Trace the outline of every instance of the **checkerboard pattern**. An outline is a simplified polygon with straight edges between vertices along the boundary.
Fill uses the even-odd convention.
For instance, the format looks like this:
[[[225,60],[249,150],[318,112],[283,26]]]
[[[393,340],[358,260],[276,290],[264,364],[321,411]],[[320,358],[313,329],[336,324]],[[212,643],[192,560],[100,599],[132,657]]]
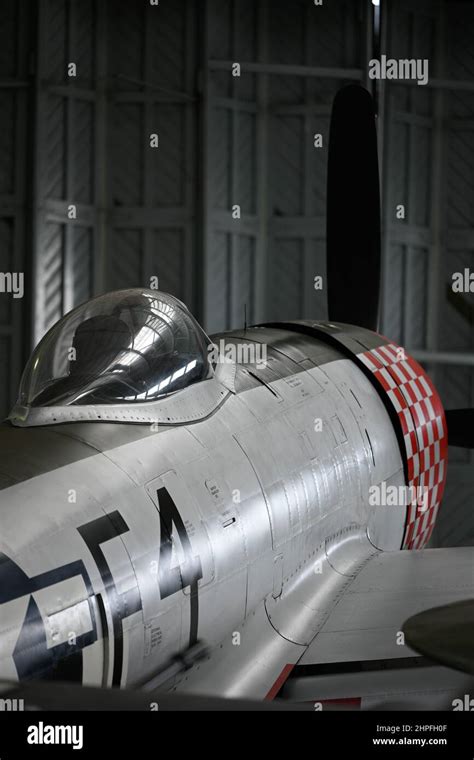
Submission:
[[[436,519],[445,485],[447,460],[447,430],[443,407],[436,391],[429,378],[417,362],[406,354],[403,348],[393,343],[387,343],[369,351],[358,354],[358,358],[370,369],[386,392],[398,415],[403,432],[408,466],[408,485],[427,489],[427,505],[410,504],[407,509],[407,516],[402,549],[420,549],[428,542]]]

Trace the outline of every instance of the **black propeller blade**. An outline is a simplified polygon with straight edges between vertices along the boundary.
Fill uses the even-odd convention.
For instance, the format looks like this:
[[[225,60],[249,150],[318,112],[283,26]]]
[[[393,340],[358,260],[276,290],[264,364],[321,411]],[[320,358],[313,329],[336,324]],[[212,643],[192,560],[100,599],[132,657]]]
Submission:
[[[448,430],[448,441],[449,445],[473,449],[474,447],[474,409],[456,409],[454,410],[445,410],[446,421]]]
[[[474,600],[466,600],[423,611],[413,616],[406,621],[402,627],[406,642],[410,647],[433,660],[440,663],[467,673],[474,674],[474,649],[473,645],[474,629]]]
[[[220,697],[168,692],[103,688],[83,686],[75,683],[44,681],[7,682],[0,680],[0,699],[24,699],[25,710],[66,711],[86,710],[91,711],[140,711],[151,712],[151,702],[155,702],[160,712],[167,711],[286,711],[315,710],[312,704],[296,704],[275,700],[271,701],[222,698]]]
[[[373,101],[368,91],[359,85],[348,85],[337,93],[333,105],[330,130],[327,189],[327,261],[328,311],[330,320],[358,325],[373,330],[377,330],[380,281],[380,207],[376,128]]]

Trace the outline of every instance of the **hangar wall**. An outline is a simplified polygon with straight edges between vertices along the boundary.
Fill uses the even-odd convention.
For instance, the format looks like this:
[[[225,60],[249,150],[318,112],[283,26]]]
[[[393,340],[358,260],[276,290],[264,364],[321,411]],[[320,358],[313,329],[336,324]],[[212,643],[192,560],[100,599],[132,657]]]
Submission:
[[[91,295],[126,286],[146,285],[157,275],[160,286],[186,301],[210,332],[242,324],[246,307],[248,322],[271,319],[284,312],[288,318],[325,316],[325,294],[313,289],[313,276],[324,273],[325,151],[332,98],[342,83],[366,79],[370,36],[369,8],[364,0],[335,0],[320,7],[302,0],[254,3],[249,0],[160,0],[159,5],[117,0],[7,0],[2,4],[0,92],[6,110],[22,102],[30,117],[6,115],[16,142],[1,140],[4,155],[14,168],[17,184],[2,206],[9,220],[27,206],[29,213],[15,228],[24,241],[4,245],[15,255],[18,269],[27,249],[27,292],[23,302],[14,304],[18,316],[3,314],[5,366],[9,368],[9,383],[2,384],[1,411],[5,414],[15,397],[19,373],[30,349],[61,315]],[[19,40],[16,70],[10,70],[12,41]],[[233,77],[228,66],[240,61],[241,77]],[[323,148],[314,148],[314,133],[323,134]],[[13,221],[2,227],[4,237],[13,234]],[[18,336],[15,350],[9,342],[12,329]],[[232,206],[240,206],[240,220],[232,217]],[[158,148],[150,146],[150,135],[158,136]]]
[[[474,9],[470,3],[415,0],[388,3],[382,46],[392,58],[427,58],[430,62],[428,86],[386,80],[383,84],[384,116],[383,204],[384,256],[383,332],[405,346],[428,369],[446,408],[465,408],[474,406],[474,317],[471,294],[455,294],[452,290],[452,273],[463,271],[472,261],[474,242],[474,57],[471,32],[474,21]],[[450,448],[450,462],[445,496],[432,539],[438,545],[472,544],[474,537],[472,506],[474,500],[473,455],[468,449]],[[405,218],[397,218],[399,204],[405,206]]]
[[[116,0],[111,4],[92,0],[43,0],[39,3],[36,135],[36,161],[39,168],[35,202],[36,232],[34,241],[35,279],[35,339],[39,338],[60,315],[93,294],[117,288],[149,285],[150,276],[160,276],[160,288],[171,291],[195,307],[193,223],[197,212],[195,199],[197,142],[196,123],[196,4],[162,2],[159,7]],[[68,67],[73,62],[77,68],[76,76],[69,76]],[[159,147],[151,147],[155,135]]]
[[[29,148],[31,136],[31,91],[30,60],[31,42],[34,26],[25,3],[4,2],[0,6],[0,120],[2,127],[0,142],[0,271],[5,272],[26,272],[28,259],[27,255],[30,213],[30,175],[32,164]],[[2,298],[0,302],[0,412],[5,415],[17,394],[18,382],[29,347],[25,343],[32,287],[31,279],[26,277],[24,298]]]
[[[311,2],[243,2],[212,0],[207,5],[206,118],[207,134],[204,186],[208,194],[205,233],[205,322],[210,331],[243,325],[245,303],[248,323],[285,316],[290,319],[326,317],[326,293],[313,290],[314,276],[325,273],[325,243],[326,152],[331,104],[337,89],[351,81],[365,81],[370,53],[370,8],[367,3],[341,0],[317,7]],[[233,62],[241,64],[240,76],[231,76]],[[231,214],[234,205],[240,206],[240,220]],[[322,134],[322,147],[315,147],[315,134]]]

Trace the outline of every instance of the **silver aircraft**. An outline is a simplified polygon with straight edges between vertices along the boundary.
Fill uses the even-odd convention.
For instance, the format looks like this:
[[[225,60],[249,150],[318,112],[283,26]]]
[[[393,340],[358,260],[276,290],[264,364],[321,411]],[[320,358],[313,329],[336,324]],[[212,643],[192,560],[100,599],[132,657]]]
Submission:
[[[378,282],[366,292],[355,274],[351,287],[359,287],[358,299],[373,302],[359,323],[301,321],[256,326],[208,337],[182,302],[155,290],[131,289],[98,296],[65,315],[38,344],[23,374],[18,401],[0,432],[0,680],[66,680],[89,686],[142,688],[151,693],[174,692],[259,701],[280,695],[294,701],[379,707],[389,694],[425,707],[462,688],[462,676],[416,655],[404,641],[403,621],[416,612],[472,596],[474,583],[473,549],[426,549],[443,496],[447,465],[447,424],[441,401],[426,372],[399,346],[368,327]],[[338,96],[331,139],[338,145],[338,111],[357,100],[360,113],[367,104],[366,92],[352,86]],[[340,283],[344,298],[338,313],[353,302]],[[330,234],[349,234],[342,224]]]

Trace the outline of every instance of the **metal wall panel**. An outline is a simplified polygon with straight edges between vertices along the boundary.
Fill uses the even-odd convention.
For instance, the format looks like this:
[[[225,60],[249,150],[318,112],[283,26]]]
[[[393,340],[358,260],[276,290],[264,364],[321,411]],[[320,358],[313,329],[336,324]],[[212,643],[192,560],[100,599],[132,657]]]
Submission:
[[[223,232],[212,232],[206,254],[207,286],[207,300],[205,304],[207,316],[207,328],[210,333],[219,330],[218,325],[228,324],[231,320],[230,307],[230,272],[231,250],[231,236]]]
[[[73,247],[74,255],[72,265],[72,275],[73,279],[72,288],[74,301],[73,304],[74,307],[82,303],[89,298],[93,288],[93,233],[91,229],[87,227],[74,226],[73,231]]]
[[[27,267],[26,245],[27,221],[26,210],[29,198],[28,171],[29,144],[28,139],[29,109],[31,89],[29,53],[30,33],[34,18],[34,9],[28,0],[4,0],[0,6],[0,118],[2,125],[0,140],[0,272],[5,273],[19,273],[24,275],[24,295],[22,299],[13,297],[12,293],[0,293],[0,416],[5,416],[16,399],[19,379],[25,357],[23,351],[24,340],[25,314],[31,296],[32,284]]]
[[[35,197],[35,283],[34,342],[40,338],[60,314],[92,295],[118,287],[149,286],[151,277],[158,277],[161,286],[180,296],[194,309],[199,299],[196,254],[196,153],[197,149],[196,62],[197,7],[189,0],[178,3],[162,0],[158,7],[119,0],[39,0],[36,147],[37,181]],[[72,62],[77,65],[77,78],[68,77],[67,65]],[[159,134],[159,148],[150,147],[150,134]],[[77,205],[77,219],[68,218],[68,205]]]
[[[110,166],[111,174],[110,178],[112,206],[117,208],[128,207],[140,207],[143,203],[143,142],[144,138],[143,109],[139,104],[114,103],[112,110],[112,127],[110,131],[110,140],[112,148]],[[112,266],[115,262],[115,253],[111,252]]]
[[[36,71],[36,92],[34,222],[33,254],[34,270],[33,343],[37,342],[62,314],[91,295],[93,284],[91,259],[93,254],[92,234],[96,222],[94,164],[94,124],[96,97],[94,89],[96,3],[92,0],[82,2],[61,0],[40,0],[38,7]],[[76,77],[67,76],[70,63],[77,66]],[[69,206],[76,206],[75,217],[70,214]]]
[[[272,251],[272,264],[271,269],[272,275],[271,292],[273,296],[273,304],[270,313],[270,319],[281,319],[284,313],[287,319],[298,319],[301,312],[301,303],[304,286],[305,269],[304,264],[304,241],[297,239],[283,238],[273,240]]]
[[[425,362],[436,384],[446,408],[474,406],[474,373],[467,354],[474,348],[474,318],[470,294],[452,294],[452,274],[472,265],[474,246],[473,176],[474,168],[474,58],[469,32],[474,22],[474,12],[470,4],[459,2],[405,2],[387,2],[387,55],[394,58],[428,58],[431,76],[427,86],[387,81],[382,84],[385,92],[384,229],[384,279],[385,287],[382,331],[406,346],[407,350]],[[432,539],[433,545],[441,546],[472,542],[473,529],[472,510],[474,482],[463,473],[472,469],[472,454],[466,450],[451,448],[447,490]],[[396,220],[396,205],[402,203],[406,206],[406,220]],[[465,366],[455,355],[465,357]]]
[[[430,173],[432,158],[434,95],[412,82],[388,80],[381,83],[386,99],[385,125],[385,149],[383,206],[385,226],[383,328],[387,334],[410,348],[425,348],[427,343],[427,283],[428,249],[431,239]],[[392,58],[427,58],[433,66],[439,10],[436,3],[392,3],[385,4],[388,31],[386,45],[382,52]],[[400,303],[394,292],[393,281],[401,285],[402,298]],[[401,205],[405,210],[405,218],[397,218],[397,211]]]
[[[154,231],[153,244],[153,250],[150,263],[150,270],[144,275],[148,279],[156,272],[160,271],[159,289],[173,294],[182,300],[186,301],[186,252],[187,246],[185,238],[185,231],[181,228],[164,228]]]
[[[412,82],[387,80],[380,84],[386,100],[385,123],[385,139],[383,203],[384,239],[384,291],[382,321],[382,329],[394,339],[411,348],[425,348],[428,342],[427,323],[435,307],[433,302],[429,304],[428,272],[429,248],[432,241],[432,221],[433,213],[431,187],[434,141],[435,100],[433,92]],[[427,58],[430,64],[430,77],[434,76],[433,67],[438,55],[437,45],[440,23],[440,4],[436,2],[388,2],[383,5],[387,30],[386,43],[381,52],[394,59]],[[398,300],[393,285],[394,280],[402,285],[402,303],[395,304],[394,299]],[[397,210],[403,204],[406,218],[397,218]]]
[[[204,34],[195,3],[163,1],[156,7],[125,2],[41,0],[39,34],[36,219],[35,252],[36,270],[35,339],[40,338],[56,315],[93,293],[134,284],[147,285],[154,275],[196,309],[204,301],[204,325],[210,330],[240,325],[246,305],[248,319],[258,321],[273,316],[275,281],[282,304],[295,300],[293,311],[297,317],[325,315],[325,294],[312,289],[313,276],[324,273],[325,161],[331,99],[342,82],[364,78],[366,65],[367,3],[342,0],[318,7],[304,2],[255,3],[248,0],[208,1]],[[198,51],[204,63],[202,123],[204,173],[198,177]],[[282,252],[293,251],[291,241],[299,241],[294,261],[303,296],[294,300],[291,276],[284,282]],[[242,63],[242,77],[232,77],[228,64],[234,60]],[[313,133],[322,132],[325,143],[322,149],[313,148]],[[78,67],[78,78],[68,78],[66,67],[72,60]],[[67,205],[77,203],[78,220],[67,219]],[[50,224],[64,226],[64,235],[57,230],[51,241],[46,229]],[[215,242],[219,235],[226,242],[219,261]],[[64,273],[58,292],[50,292],[60,270]],[[159,135],[159,148],[148,146],[151,132]],[[233,204],[240,205],[240,219],[232,218]],[[77,272],[89,272],[79,285]],[[82,237],[76,227],[91,234]]]
[[[141,230],[135,229],[120,228],[114,230],[111,234],[111,242],[110,242],[114,264],[111,268],[109,277],[111,289],[118,289],[143,286],[141,265],[143,245],[143,234]]]
[[[313,288],[314,276],[325,275],[324,249],[326,164],[329,116],[334,93],[345,81],[360,81],[366,77],[368,47],[366,43],[370,4],[340,0],[319,6],[306,2],[251,2],[207,0],[206,119],[208,135],[205,147],[205,190],[206,198],[204,242],[205,260],[205,323],[210,331],[242,325],[244,302],[256,321],[274,318],[326,317],[326,294]],[[237,267],[248,268],[249,260],[242,248],[242,233],[252,242],[253,287],[249,289],[245,275],[228,288]],[[323,148],[314,148],[315,133],[323,134]],[[241,76],[232,76],[232,64],[240,63]],[[224,246],[218,262],[217,234]],[[232,215],[233,206],[240,205],[240,219]],[[230,291],[231,303],[227,309],[222,304]]]
[[[44,308],[42,316],[42,323],[46,329],[53,325],[62,315],[64,310],[63,256],[65,244],[65,232],[64,225],[46,222],[42,227],[41,233],[41,246],[44,253],[42,257],[42,293]]]
[[[119,288],[133,285],[150,286],[150,278],[158,276],[159,286],[185,300],[195,310],[199,300],[198,281],[195,276],[199,254],[196,244],[197,165],[196,44],[198,9],[190,0],[177,3],[165,0],[155,7],[145,3],[141,8],[124,0],[108,4],[109,46],[107,72],[111,98],[107,122],[111,148],[108,194],[111,230],[107,252],[106,283]],[[151,134],[158,134],[158,148],[149,147]]]

